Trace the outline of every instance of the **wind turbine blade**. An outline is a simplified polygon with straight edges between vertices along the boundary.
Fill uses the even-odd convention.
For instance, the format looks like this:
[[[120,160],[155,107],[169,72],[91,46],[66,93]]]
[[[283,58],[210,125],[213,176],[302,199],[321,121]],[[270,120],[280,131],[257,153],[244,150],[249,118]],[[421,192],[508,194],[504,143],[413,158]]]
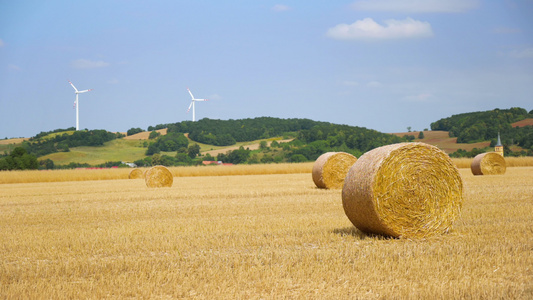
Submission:
[[[189,112],[193,104],[193,101],[192,101],[187,111],[187,114]]]
[[[69,82],[72,87],[73,87],[76,92],[78,92],[77,88],[73,85],[73,84],[69,79],[68,83]]]
[[[78,91],[78,93],[83,93],[88,92],[93,90],[91,89],[87,89],[89,90]]]
[[[193,99],[196,101],[208,101],[208,99]]]
[[[189,88],[187,88],[188,91],[191,96],[192,99],[195,100],[193,95]]]

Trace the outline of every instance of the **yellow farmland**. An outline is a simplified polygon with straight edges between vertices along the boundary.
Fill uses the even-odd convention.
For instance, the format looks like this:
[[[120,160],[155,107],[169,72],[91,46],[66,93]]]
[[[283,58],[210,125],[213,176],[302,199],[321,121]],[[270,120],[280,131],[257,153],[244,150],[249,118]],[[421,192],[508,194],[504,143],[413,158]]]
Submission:
[[[82,298],[291,299],[529,299],[533,298],[533,167],[510,167],[502,176],[473,176],[469,168],[459,169],[465,184],[465,201],[462,212],[451,233],[438,237],[421,240],[393,239],[365,235],[356,230],[343,212],[340,190],[316,189],[311,176],[311,164],[304,164],[304,169],[292,172],[285,170],[270,175],[250,167],[249,175],[195,174],[184,176],[177,174],[182,169],[172,169],[175,184],[168,188],[147,188],[144,179],[126,179],[130,170],[78,170],[78,181],[48,180],[53,182],[20,181],[0,184],[0,298],[37,299]],[[96,180],[93,172],[123,172],[121,179]],[[45,176],[55,176],[59,173],[41,171],[38,181],[47,181]],[[194,170],[218,171],[217,167],[206,167]],[[21,173],[7,173],[25,178]]]

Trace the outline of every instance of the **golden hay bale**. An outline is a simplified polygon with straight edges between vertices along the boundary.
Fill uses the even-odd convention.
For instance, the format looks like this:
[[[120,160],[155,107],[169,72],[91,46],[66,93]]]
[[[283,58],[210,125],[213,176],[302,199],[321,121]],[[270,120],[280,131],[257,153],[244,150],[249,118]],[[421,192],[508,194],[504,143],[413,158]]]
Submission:
[[[356,156],[343,152],[327,152],[318,157],[313,166],[312,173],[312,177],[315,184],[318,188],[335,189],[342,188],[346,174],[351,167],[357,160]]]
[[[145,180],[147,187],[153,188],[164,187],[171,187],[173,183],[173,176],[170,170],[164,166],[158,165],[148,169],[145,175]]]
[[[503,175],[506,171],[506,162],[504,158],[499,154],[494,152],[485,153],[479,154],[473,159],[471,166],[471,170],[474,175]]]
[[[136,168],[132,170],[131,171],[129,174],[129,179],[139,179],[144,177],[144,172],[140,169]]]
[[[463,199],[463,182],[458,170],[454,165],[448,155],[436,147],[423,143],[399,143],[374,149],[362,155],[352,167],[347,174],[342,192],[343,207],[348,218],[357,228],[363,232],[395,237],[414,238],[425,237],[448,232],[461,210]]]

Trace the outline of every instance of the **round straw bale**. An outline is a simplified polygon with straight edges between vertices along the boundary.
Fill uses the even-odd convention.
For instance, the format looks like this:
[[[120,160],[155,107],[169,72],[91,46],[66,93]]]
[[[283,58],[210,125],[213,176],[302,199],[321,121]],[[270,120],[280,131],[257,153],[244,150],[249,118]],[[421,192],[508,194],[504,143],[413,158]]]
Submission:
[[[164,187],[171,187],[173,183],[173,176],[170,170],[164,166],[159,165],[149,168],[145,175],[145,180],[147,187],[153,188]]]
[[[315,184],[318,188],[334,189],[338,189],[342,188],[346,174],[352,165],[357,161],[356,157],[348,153],[342,152],[327,152],[318,157],[313,166],[312,173],[312,177]]]
[[[348,218],[357,228],[363,232],[395,237],[414,238],[419,238],[448,232],[461,210],[463,199],[463,183],[460,174],[448,155],[436,147],[423,143],[400,143],[376,148],[362,155],[352,167],[347,174],[342,192],[343,207]]]
[[[136,168],[132,170],[131,171],[129,174],[129,179],[139,179],[144,177],[144,172],[140,169]]]
[[[471,166],[471,170],[474,175],[503,175],[506,171],[506,163],[504,158],[500,154],[493,152],[483,153],[477,155],[473,160]]]

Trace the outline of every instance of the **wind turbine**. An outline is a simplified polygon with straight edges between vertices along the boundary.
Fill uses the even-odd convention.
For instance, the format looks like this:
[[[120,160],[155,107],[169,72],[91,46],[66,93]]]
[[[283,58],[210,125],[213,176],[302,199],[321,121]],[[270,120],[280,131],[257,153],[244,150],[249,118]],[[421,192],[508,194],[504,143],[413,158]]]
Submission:
[[[208,99],[195,99],[192,93],[188,87],[187,89],[192,98],[191,103],[187,111],[188,113],[192,106],[192,120],[194,123],[195,119],[195,102],[198,101],[208,101]]]
[[[78,94],[79,94],[91,91],[92,89],[85,90],[79,91],[78,90],[73,84],[69,79],[69,81],[68,81],[73,88],[74,88],[76,96],[75,104],[76,110],[76,131],[80,130],[79,129],[79,107]]]

